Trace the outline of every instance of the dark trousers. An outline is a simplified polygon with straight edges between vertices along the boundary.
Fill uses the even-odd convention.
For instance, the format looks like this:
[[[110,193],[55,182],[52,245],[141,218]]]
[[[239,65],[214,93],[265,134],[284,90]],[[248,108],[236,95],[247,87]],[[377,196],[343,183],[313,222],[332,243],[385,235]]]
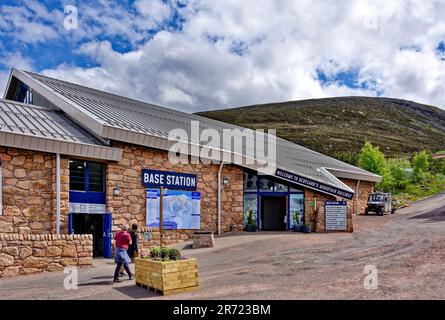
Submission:
[[[119,278],[119,274],[122,267],[122,266],[124,267],[126,272],[129,277],[132,277],[132,273],[129,267],[128,263],[124,262],[118,262],[116,267],[114,275],[114,279],[117,280]]]

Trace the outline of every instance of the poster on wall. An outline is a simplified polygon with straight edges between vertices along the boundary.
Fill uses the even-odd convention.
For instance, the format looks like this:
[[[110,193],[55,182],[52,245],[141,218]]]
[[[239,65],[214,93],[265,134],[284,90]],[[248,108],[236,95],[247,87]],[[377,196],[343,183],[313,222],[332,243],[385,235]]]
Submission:
[[[257,222],[257,194],[244,194],[244,227],[248,224],[249,220],[250,216],[253,222]]]
[[[339,231],[343,231],[347,230],[347,201],[327,201],[325,204],[326,226],[326,230]]]
[[[304,194],[290,194],[290,221],[291,223],[290,228],[292,228],[296,225],[300,226],[304,224]]]
[[[164,229],[176,230],[181,229],[200,229],[200,192],[196,192],[175,190],[165,190],[163,197],[163,215],[164,221],[163,225]],[[151,227],[159,227],[160,194],[160,189],[148,189],[146,195],[146,226]]]

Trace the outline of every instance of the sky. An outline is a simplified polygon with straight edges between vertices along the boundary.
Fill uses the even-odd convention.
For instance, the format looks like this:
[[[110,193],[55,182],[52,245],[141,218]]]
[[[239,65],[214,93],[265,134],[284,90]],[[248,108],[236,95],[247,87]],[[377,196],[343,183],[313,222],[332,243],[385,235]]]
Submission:
[[[12,67],[31,71],[145,101],[189,112],[272,102],[341,96],[376,96],[406,99],[445,108],[445,0],[287,0],[206,0],[62,1],[0,0],[0,92],[2,96]]]

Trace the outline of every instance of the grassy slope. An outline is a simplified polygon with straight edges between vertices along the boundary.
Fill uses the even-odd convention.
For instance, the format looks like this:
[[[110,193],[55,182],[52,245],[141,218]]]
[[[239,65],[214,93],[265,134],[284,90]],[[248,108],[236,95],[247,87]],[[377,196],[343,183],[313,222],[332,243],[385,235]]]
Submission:
[[[402,100],[383,98],[349,97],[319,99],[276,103],[198,113],[203,116],[251,128],[277,128],[277,135],[283,138],[325,154],[333,155],[337,152],[358,152],[365,141],[369,141],[378,146],[389,157],[410,155],[414,152],[425,149],[433,151],[445,149],[445,111],[438,108]]]

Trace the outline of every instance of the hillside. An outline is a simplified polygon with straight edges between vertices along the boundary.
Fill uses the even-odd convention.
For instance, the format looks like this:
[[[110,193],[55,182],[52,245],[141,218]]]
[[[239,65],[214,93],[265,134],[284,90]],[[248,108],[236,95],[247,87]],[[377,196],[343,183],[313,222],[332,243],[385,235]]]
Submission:
[[[433,151],[445,149],[445,111],[438,108],[403,100],[384,98],[350,97],[317,99],[257,105],[197,113],[202,116],[254,129],[260,128],[264,129],[273,128],[277,130],[277,136],[326,154],[343,158],[341,155],[359,151],[365,141],[369,141],[380,148],[387,156],[404,156],[423,149]]]

